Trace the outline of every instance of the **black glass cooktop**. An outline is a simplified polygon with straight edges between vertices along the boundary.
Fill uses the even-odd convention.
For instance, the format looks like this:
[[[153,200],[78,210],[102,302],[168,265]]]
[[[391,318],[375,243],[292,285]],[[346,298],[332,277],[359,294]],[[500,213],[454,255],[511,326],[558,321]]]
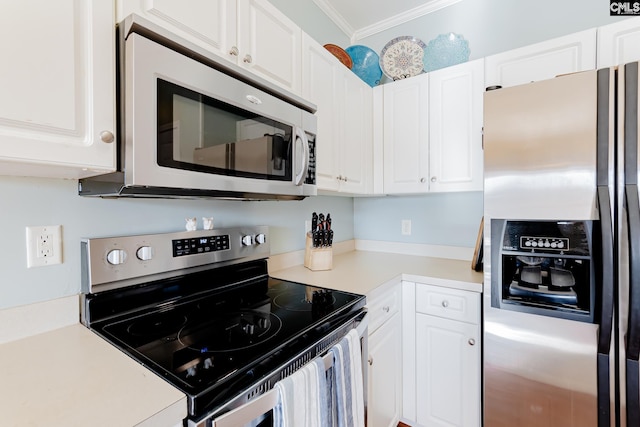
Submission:
[[[197,415],[234,396],[330,332],[363,307],[366,301],[363,296],[342,292],[310,287],[301,284],[274,279],[266,275],[266,260],[246,264],[240,272],[237,266],[220,268],[153,283],[134,289],[95,296],[90,305],[93,319],[90,327],[176,386],[190,396],[190,415]]]

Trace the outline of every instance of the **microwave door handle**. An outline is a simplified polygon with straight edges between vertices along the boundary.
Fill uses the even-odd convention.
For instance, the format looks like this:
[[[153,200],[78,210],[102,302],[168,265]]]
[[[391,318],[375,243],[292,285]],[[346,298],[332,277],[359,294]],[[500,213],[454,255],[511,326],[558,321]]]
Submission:
[[[299,186],[303,184],[307,175],[309,162],[309,145],[307,136],[303,129],[299,127],[295,127],[295,131],[296,143],[299,139],[302,143],[302,163],[300,173],[295,175],[294,185]]]

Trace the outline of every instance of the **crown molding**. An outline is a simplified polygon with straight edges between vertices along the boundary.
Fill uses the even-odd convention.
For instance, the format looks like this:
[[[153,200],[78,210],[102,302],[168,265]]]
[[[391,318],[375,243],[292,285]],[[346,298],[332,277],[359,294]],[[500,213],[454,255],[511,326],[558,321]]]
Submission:
[[[408,22],[412,20],[452,5],[463,0],[431,0],[422,5],[399,14],[393,16],[366,27],[355,30],[348,23],[327,0],[312,0],[350,39],[352,43],[372,35]]]
[[[370,26],[356,30],[351,36],[352,41],[361,39],[386,30],[405,23],[417,18],[423,16],[452,5],[461,1],[462,0],[432,0],[422,5],[399,14],[388,18]]]
[[[312,0],[338,27],[341,30],[353,41],[353,35],[355,31],[335,8],[326,0]]]

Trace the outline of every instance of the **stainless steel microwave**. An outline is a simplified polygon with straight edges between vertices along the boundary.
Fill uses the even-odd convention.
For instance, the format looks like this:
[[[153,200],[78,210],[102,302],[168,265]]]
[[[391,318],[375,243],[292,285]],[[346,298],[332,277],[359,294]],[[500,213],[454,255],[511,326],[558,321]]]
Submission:
[[[79,194],[85,196],[120,197],[200,197],[258,199],[299,199],[316,194],[315,161],[316,123],[315,106],[215,56],[136,15],[131,15],[118,25],[118,83],[119,103],[118,170],[113,173],[79,180]]]

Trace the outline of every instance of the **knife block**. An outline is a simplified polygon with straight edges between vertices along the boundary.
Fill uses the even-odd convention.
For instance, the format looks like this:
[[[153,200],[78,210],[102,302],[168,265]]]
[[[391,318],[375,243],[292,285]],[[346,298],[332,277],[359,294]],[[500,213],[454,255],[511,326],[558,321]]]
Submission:
[[[311,232],[307,232],[306,236],[306,240],[304,264],[305,267],[313,271],[332,270],[332,259],[333,251],[331,246],[325,247],[313,247],[313,241]]]

